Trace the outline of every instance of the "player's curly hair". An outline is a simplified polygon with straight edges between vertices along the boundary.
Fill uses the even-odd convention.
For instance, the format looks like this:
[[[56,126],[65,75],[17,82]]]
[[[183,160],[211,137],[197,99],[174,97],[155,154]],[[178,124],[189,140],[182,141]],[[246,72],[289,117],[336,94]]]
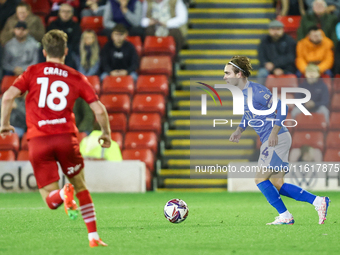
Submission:
[[[233,56],[231,60],[230,60],[228,64],[233,66],[232,67],[232,68],[235,74],[242,72],[245,77],[249,77],[251,73],[249,72],[253,70],[253,69],[249,58],[244,56]],[[234,65],[230,64],[230,62],[234,64]],[[235,64],[237,66],[234,66]],[[237,68],[238,67],[240,68]]]
[[[54,29],[48,32],[43,36],[42,40],[42,44],[44,49],[49,57],[60,58],[64,57],[65,52],[66,47],[67,49],[67,43],[68,37],[66,33],[60,30]]]

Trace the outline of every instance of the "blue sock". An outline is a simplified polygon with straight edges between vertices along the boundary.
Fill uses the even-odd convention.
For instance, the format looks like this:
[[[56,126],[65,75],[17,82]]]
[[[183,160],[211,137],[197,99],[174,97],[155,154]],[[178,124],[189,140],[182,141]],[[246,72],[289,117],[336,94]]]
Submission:
[[[266,198],[267,200],[278,212],[280,214],[286,211],[287,211],[287,209],[282,201],[279,193],[272,183],[268,180],[267,180],[257,184],[257,185],[260,190]]]
[[[294,199],[298,201],[309,202],[307,203],[313,204],[314,200],[315,200],[316,196],[312,194],[298,186],[294,185],[295,184],[284,183],[281,188],[279,193],[284,196],[286,196]]]

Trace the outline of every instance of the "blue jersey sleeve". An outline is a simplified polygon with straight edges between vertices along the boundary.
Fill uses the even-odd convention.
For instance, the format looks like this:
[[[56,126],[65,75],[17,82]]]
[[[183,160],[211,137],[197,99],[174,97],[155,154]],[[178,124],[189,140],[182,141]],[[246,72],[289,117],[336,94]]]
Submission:
[[[241,128],[244,130],[247,128],[248,124],[247,119],[246,121],[245,115],[243,115],[240,123],[239,126]]]
[[[272,104],[272,94],[268,89],[264,87],[263,89],[261,88],[257,90],[254,94],[254,100],[260,104],[267,107],[268,109],[271,108]]]

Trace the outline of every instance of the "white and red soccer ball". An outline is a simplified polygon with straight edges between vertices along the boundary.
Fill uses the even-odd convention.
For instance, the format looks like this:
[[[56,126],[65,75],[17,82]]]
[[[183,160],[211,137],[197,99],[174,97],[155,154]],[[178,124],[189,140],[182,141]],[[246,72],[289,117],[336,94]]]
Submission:
[[[164,208],[164,215],[166,219],[172,223],[179,223],[183,221],[187,218],[189,210],[187,205],[183,200],[179,199],[172,199],[167,202]]]

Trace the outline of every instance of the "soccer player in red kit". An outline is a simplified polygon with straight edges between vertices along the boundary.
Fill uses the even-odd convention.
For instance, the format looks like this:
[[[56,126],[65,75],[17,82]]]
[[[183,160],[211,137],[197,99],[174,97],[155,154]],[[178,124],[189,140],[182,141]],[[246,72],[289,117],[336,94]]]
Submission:
[[[107,112],[85,76],[64,64],[65,57],[68,53],[66,33],[59,30],[52,30],[45,34],[42,40],[43,48],[43,53],[46,58],[46,62],[28,67],[26,71],[16,79],[13,85],[3,95],[1,111],[1,123],[0,132],[2,136],[7,135],[14,130],[9,121],[14,99],[27,91],[26,108],[27,135],[29,151],[29,159],[33,168],[39,190],[43,199],[51,209],[56,209],[64,203],[66,213],[72,218],[76,218],[79,211],[74,200],[74,191],[79,201],[80,211],[88,230],[88,235],[90,247],[107,246],[99,237],[97,233],[95,211],[91,196],[86,186],[84,178],[84,162],[79,150],[79,144],[76,135],[78,131],[75,124],[75,117],[73,113],[73,105],[78,97],[83,98],[91,107],[102,130],[102,134],[98,141],[102,147],[107,148],[111,146],[110,129]],[[60,190],[58,184],[59,177],[57,161],[61,166],[62,170],[70,182]]]

